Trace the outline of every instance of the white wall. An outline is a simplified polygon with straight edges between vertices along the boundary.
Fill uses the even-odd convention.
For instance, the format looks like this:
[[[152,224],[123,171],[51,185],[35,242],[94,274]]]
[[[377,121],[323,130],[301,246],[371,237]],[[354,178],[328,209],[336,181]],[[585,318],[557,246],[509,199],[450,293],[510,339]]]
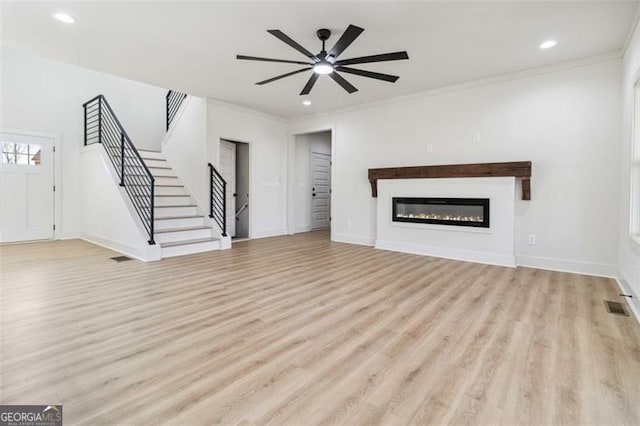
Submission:
[[[520,264],[613,276],[617,268],[618,230],[620,107],[621,61],[609,61],[457,90],[443,90],[412,99],[322,116],[298,119],[291,123],[292,133],[303,133],[309,129],[335,128],[334,142],[333,211],[332,231],[335,239],[355,243],[372,244],[375,238],[375,204],[367,178],[367,169],[374,167],[531,160],[533,164],[532,200],[516,202],[516,254]],[[537,234],[537,245],[528,245],[526,236],[531,233]],[[473,134],[480,134],[480,144],[472,144]]]
[[[311,165],[310,152],[316,152],[331,155],[331,132],[328,131],[295,135],[295,160],[294,158],[295,169],[293,174],[294,184],[294,195],[293,199],[294,207],[294,232],[305,232],[311,230]]]
[[[162,151],[169,163],[187,188],[189,193],[195,200],[203,212],[208,212],[207,206],[209,202],[208,185],[208,168],[206,159],[207,151],[207,99],[189,96],[184,102],[174,120],[170,129],[162,145]]]
[[[58,184],[62,199],[60,230],[56,234],[62,237],[78,236],[80,232],[80,150],[83,145],[83,103],[100,93],[104,94],[137,147],[158,150],[165,131],[164,98],[167,90],[31,55],[8,48],[1,48],[1,80],[2,92],[0,110],[0,127],[44,132],[60,136],[59,163],[55,166],[62,169],[61,180]]]
[[[214,165],[219,166],[219,143],[220,139],[249,143],[251,176],[249,200],[251,220],[251,237],[255,238],[286,234],[286,217],[287,137],[287,124],[284,120],[254,111],[212,100],[209,100],[207,110],[208,158]]]
[[[622,105],[622,133],[619,158],[620,172],[619,190],[620,200],[619,255],[619,272],[622,284],[626,292],[633,294],[634,298],[629,300],[640,319],[640,258],[640,243],[634,241],[630,236],[630,194],[632,147],[633,140],[632,136],[634,107],[634,85],[640,77],[640,28],[637,27],[626,50],[623,60]],[[640,111],[634,111],[637,117]]]
[[[135,209],[129,200],[124,188],[119,187],[117,175],[111,164],[105,151],[99,146],[95,144],[90,146],[82,148],[80,155],[80,203],[78,207],[81,220],[81,229],[80,236],[87,240],[145,261],[159,260],[161,255],[159,244],[148,245],[149,236],[138,219]]]

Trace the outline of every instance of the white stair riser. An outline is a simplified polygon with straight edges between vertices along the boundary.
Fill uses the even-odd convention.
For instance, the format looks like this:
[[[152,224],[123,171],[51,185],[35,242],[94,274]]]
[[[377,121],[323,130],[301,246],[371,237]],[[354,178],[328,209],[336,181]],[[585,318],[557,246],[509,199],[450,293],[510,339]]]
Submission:
[[[192,206],[193,207],[176,207],[158,208],[154,209],[154,214],[156,218],[178,216],[192,216],[197,214],[196,207]]]
[[[155,168],[149,167],[149,170],[154,177],[159,176],[172,176],[170,177],[176,176],[175,172],[171,169],[159,168]]]
[[[156,242],[161,243],[175,242],[182,241],[199,239],[212,238],[212,232],[211,228],[204,228],[206,229],[190,230],[161,233],[156,233],[154,237]]]
[[[191,204],[190,196],[186,195],[181,196],[166,196],[168,197],[156,196],[155,199],[155,206],[174,206],[187,205]]]
[[[165,187],[156,185],[155,190],[155,194],[156,196],[167,195],[187,195],[187,194],[184,187]]]
[[[211,241],[209,242],[197,243],[178,246],[169,247],[165,247],[161,249],[161,254],[162,258],[191,254],[215,250],[219,250],[220,248],[219,241]]]
[[[170,167],[167,162],[163,160],[153,159],[144,159],[145,163],[148,167]]]
[[[146,160],[147,159],[163,159],[163,156],[161,152],[157,152],[145,151],[139,150],[139,153],[142,158]]]
[[[180,180],[176,177],[155,177],[155,184],[158,185],[178,185]]]
[[[195,217],[191,218],[168,219],[164,220],[156,220],[154,226],[156,230],[171,229],[178,228],[191,227],[204,226],[205,222],[203,217]]]

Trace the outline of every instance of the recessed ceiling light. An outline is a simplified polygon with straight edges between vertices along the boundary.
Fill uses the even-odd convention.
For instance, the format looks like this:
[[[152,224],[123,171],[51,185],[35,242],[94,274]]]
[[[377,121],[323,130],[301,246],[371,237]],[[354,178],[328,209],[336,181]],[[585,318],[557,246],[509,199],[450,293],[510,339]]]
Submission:
[[[61,13],[56,13],[52,15],[54,19],[55,19],[61,22],[69,24],[75,23],[75,19],[69,15],[65,13],[59,12]]]
[[[309,106],[313,103],[309,100],[305,100],[301,103],[305,106]]]
[[[553,47],[557,45],[557,41],[553,40],[547,40],[543,42],[539,45],[540,50],[541,49],[548,49]]]

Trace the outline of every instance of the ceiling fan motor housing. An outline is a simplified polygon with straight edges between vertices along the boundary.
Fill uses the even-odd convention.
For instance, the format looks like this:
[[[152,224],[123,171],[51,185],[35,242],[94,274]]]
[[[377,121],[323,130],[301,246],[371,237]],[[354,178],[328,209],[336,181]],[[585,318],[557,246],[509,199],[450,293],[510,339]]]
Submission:
[[[317,36],[321,41],[325,41],[330,38],[331,32],[329,29],[323,28],[324,29],[319,29],[317,32]]]

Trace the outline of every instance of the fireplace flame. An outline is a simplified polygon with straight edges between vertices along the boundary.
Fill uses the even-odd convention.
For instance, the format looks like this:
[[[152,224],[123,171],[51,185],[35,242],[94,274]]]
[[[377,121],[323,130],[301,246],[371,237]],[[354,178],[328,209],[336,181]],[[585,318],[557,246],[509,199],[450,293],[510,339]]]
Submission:
[[[483,222],[483,218],[480,216],[471,216],[455,215],[447,214],[425,213],[397,213],[395,217],[400,218],[423,219],[435,220],[450,221],[473,222]]]

